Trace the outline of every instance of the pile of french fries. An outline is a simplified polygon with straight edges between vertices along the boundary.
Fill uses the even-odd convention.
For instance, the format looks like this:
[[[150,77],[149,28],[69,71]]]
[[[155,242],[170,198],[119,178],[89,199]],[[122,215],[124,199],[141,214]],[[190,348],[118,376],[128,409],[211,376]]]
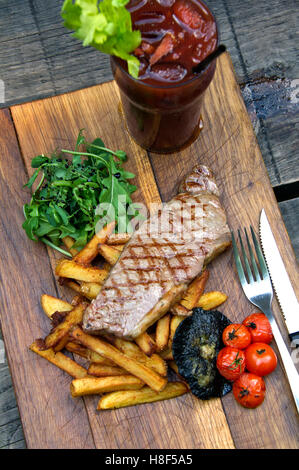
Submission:
[[[98,337],[86,334],[82,329],[83,312],[91,300],[97,297],[111,268],[117,261],[125,245],[130,240],[130,234],[114,234],[115,223],[110,223],[91,239],[89,243],[79,252],[73,248],[74,242],[69,236],[62,240],[72,256],[71,260],[61,259],[55,269],[61,283],[73,289],[76,293],[71,303],[46,294],[41,296],[41,304],[45,314],[51,319],[52,329],[46,338],[34,341],[30,346],[31,350],[66,372],[73,378],[70,387],[71,396],[100,395],[97,410],[112,409],[173,398],[189,392],[189,387],[179,375],[172,353],[172,343],[176,329],[185,317],[192,314],[192,309],[197,306],[207,310],[213,309],[224,303],[228,296],[220,292],[214,291],[203,293],[210,273],[206,270],[191,283],[183,299],[146,331],[133,341],[109,335]],[[74,358],[83,357],[88,365],[84,367],[64,353],[63,349],[72,353]],[[90,264],[99,254],[105,262],[101,268]],[[177,375],[177,381],[168,381],[168,365]]]

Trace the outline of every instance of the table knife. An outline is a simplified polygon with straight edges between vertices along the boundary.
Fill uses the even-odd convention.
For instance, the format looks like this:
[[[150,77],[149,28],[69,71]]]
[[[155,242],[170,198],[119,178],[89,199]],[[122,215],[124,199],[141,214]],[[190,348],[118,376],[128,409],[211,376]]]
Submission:
[[[279,251],[264,209],[261,211],[260,222],[260,237],[262,248],[271,279],[285,322],[291,341],[298,340],[298,346],[299,344],[299,304]]]

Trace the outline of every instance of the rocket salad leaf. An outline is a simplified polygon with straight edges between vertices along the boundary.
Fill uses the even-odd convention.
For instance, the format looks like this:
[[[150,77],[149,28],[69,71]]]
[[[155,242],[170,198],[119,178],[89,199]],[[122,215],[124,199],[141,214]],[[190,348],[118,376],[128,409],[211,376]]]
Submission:
[[[40,155],[32,159],[31,166],[37,168],[25,186],[31,189],[40,174],[40,179],[29,203],[24,205],[24,211],[25,219],[23,227],[28,237],[35,241],[39,240],[69,256],[69,254],[60,247],[63,238],[70,235],[75,241],[74,248],[81,249],[92,237],[95,233],[97,223],[105,224],[109,221],[115,219],[121,226],[121,231],[130,230],[130,220],[133,216],[129,216],[126,209],[132,202],[131,195],[137,188],[128,181],[136,175],[125,170],[122,165],[126,158],[126,153],[120,150],[115,152],[105,147],[103,141],[98,138],[91,143],[87,143],[84,136],[80,130],[74,151],[64,149],[49,156]],[[104,202],[112,212],[99,210]],[[84,152],[78,149],[84,144]]]
[[[89,0],[65,0],[63,5],[61,14],[64,20],[64,26],[69,29],[75,30],[74,36],[83,41],[83,46],[90,46],[94,47],[102,52],[119,57],[128,62],[128,71],[134,78],[138,78],[139,66],[139,60],[130,53],[136,49],[141,43],[141,33],[137,30],[132,31],[132,24],[130,12],[125,7],[129,0]]]

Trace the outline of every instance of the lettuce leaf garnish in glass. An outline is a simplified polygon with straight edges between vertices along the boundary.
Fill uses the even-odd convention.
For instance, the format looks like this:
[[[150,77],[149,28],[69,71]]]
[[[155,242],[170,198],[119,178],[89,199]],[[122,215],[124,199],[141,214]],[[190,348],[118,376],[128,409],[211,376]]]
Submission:
[[[91,46],[104,53],[116,56],[126,61],[128,65],[128,71],[134,78],[138,78],[139,68],[139,60],[131,54],[141,43],[141,33],[137,30],[132,31],[132,24],[130,12],[124,7],[130,0],[103,0],[99,2],[98,0],[65,0],[61,13],[65,27],[75,31],[74,36],[82,41],[84,46]]]

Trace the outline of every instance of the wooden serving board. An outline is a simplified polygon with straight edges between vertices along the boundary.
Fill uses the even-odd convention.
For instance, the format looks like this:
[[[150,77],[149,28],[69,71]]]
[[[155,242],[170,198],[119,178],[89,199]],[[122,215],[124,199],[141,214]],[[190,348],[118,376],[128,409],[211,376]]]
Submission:
[[[222,399],[201,401],[189,394],[172,400],[111,411],[96,412],[98,397],[71,398],[69,392],[70,377],[27,349],[34,339],[47,335],[50,325],[40,306],[40,294],[46,293],[67,298],[69,293],[57,284],[53,271],[57,254],[43,246],[28,240],[21,226],[23,221],[22,206],[30,198],[28,190],[22,188],[32,170],[30,166],[31,158],[40,153],[50,152],[57,147],[70,149],[74,146],[78,130],[84,128],[88,140],[100,136],[109,148],[125,150],[129,157],[126,167],[137,175],[136,182],[139,188],[135,195],[135,200],[147,203],[170,199],[175,194],[181,178],[199,161],[211,167],[215,173],[222,195],[222,199],[232,230],[252,224],[257,229],[260,210],[264,207],[294,286],[297,274],[295,257],[274,196],[257,142],[236,81],[230,59],[226,53],[218,62],[216,75],[206,94],[202,112],[204,128],[197,141],[184,151],[169,155],[149,154],[135,144],[128,134],[118,106],[119,98],[116,84],[112,82],[55,97],[16,106],[0,111],[1,204],[2,240],[1,247],[1,321],[6,349],[28,448],[235,448],[298,448],[299,422],[288,386],[280,365],[266,380],[267,396],[262,406],[255,410],[247,410],[237,405],[231,393]],[[230,296],[221,309],[232,321],[241,321],[254,310],[243,294],[235,270],[232,253],[228,251],[211,264],[208,289],[218,289]],[[275,300],[274,311],[287,344],[289,344],[280,311]]]

